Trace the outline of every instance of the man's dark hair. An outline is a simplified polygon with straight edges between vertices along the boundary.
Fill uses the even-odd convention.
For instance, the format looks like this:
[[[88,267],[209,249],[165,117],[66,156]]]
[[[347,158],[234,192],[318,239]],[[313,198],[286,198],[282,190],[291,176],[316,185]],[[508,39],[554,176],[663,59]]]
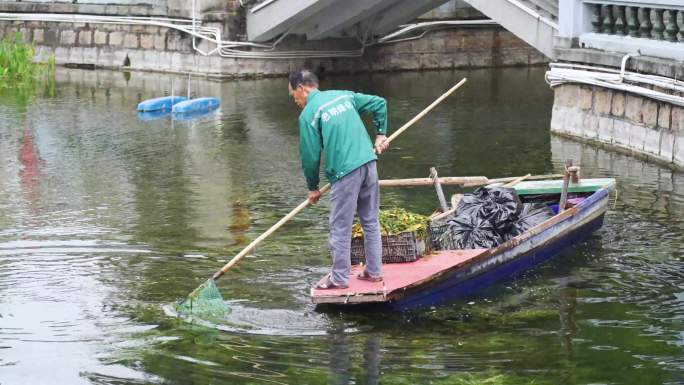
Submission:
[[[318,87],[319,83],[318,77],[314,73],[306,69],[302,69],[297,71],[291,72],[288,77],[289,83],[292,89],[296,89],[300,85],[308,86],[313,87]]]

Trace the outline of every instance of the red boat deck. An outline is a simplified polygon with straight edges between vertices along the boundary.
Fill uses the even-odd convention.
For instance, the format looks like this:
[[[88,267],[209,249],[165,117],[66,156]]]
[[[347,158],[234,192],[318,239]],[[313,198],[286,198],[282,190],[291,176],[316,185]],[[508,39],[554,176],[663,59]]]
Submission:
[[[312,288],[311,293],[312,301],[317,304],[326,303],[352,303],[385,302],[390,293],[430,280],[444,271],[465,263],[487,251],[489,249],[469,249],[467,250],[452,250],[440,251],[434,254],[428,255],[414,262],[387,264],[383,264],[383,274],[384,280],[380,282],[370,282],[356,278],[361,271],[362,266],[352,266],[352,271],[348,289],[328,289],[324,290]]]

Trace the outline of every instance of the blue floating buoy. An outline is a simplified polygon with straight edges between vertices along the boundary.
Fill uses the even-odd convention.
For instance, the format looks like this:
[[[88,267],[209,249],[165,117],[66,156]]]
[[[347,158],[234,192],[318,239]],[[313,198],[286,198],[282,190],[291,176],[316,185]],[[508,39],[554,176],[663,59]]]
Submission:
[[[208,110],[194,110],[189,112],[173,113],[173,119],[177,121],[186,121],[193,120],[207,116],[214,115],[215,110]]]
[[[189,113],[197,111],[207,111],[215,109],[219,107],[220,103],[219,99],[211,97],[200,97],[202,98],[189,99],[173,105],[172,110],[173,113]]]
[[[167,96],[146,100],[140,103],[139,103],[137,107],[138,111],[152,111],[167,110],[171,110],[173,106],[188,99],[186,97],[178,96]]]
[[[160,119],[166,117],[171,114],[170,109],[165,109],[167,110],[145,111],[139,111],[138,114],[139,119],[143,121],[151,121]]]

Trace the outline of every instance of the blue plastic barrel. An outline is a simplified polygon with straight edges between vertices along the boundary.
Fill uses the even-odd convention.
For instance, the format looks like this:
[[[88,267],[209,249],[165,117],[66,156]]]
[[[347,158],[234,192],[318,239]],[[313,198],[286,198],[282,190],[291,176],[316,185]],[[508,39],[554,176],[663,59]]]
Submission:
[[[159,110],[155,111],[139,111],[138,114],[139,119],[145,121],[151,121],[161,119],[170,115],[171,114],[170,110]]]
[[[219,99],[211,97],[201,97],[180,102],[174,105],[172,109],[172,113],[188,113],[196,111],[207,111],[215,109],[219,107],[220,103]]]
[[[198,119],[207,116],[214,115],[215,109],[213,110],[196,110],[189,112],[173,113],[173,119],[177,121],[186,121]]]
[[[186,101],[188,99],[186,97],[178,96],[167,96],[146,100],[138,104],[137,109],[139,111],[152,111],[167,110],[171,110],[174,105],[180,102]]]

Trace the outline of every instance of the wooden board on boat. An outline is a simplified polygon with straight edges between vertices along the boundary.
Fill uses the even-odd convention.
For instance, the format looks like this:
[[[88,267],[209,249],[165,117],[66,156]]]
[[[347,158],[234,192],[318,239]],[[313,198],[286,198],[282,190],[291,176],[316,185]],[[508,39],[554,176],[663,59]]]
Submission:
[[[323,290],[312,288],[311,293],[312,300],[314,304],[333,303],[355,303],[384,302],[387,296],[392,293],[431,280],[443,272],[463,264],[488,251],[485,249],[470,249],[468,250],[453,250],[441,251],[424,257],[414,262],[383,265],[383,274],[384,280],[380,282],[370,282],[358,279],[357,275],[361,272],[362,266],[353,266],[348,289],[329,289]]]
[[[519,183],[514,187],[519,195],[550,194],[560,194],[562,189],[563,182],[560,178],[559,180],[524,181]],[[579,183],[570,183],[569,185],[568,192],[572,193],[593,192],[601,188],[613,189],[615,185],[615,178],[588,178],[586,179],[580,179]]]

